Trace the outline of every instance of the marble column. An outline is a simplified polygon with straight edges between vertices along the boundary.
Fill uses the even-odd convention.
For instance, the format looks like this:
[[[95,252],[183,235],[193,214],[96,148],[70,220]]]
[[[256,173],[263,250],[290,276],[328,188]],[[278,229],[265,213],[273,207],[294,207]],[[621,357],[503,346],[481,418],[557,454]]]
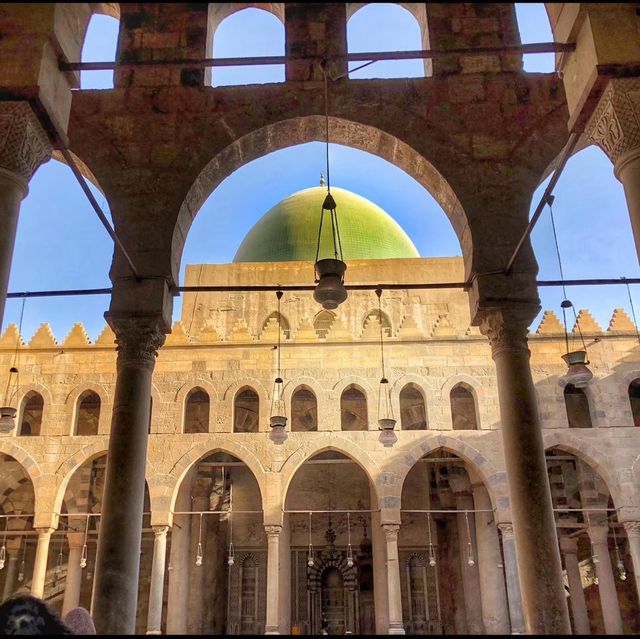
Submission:
[[[496,368],[503,444],[509,488],[526,631],[530,634],[570,634],[571,630],[558,545],[536,396],[530,366],[530,354],[527,343],[527,328],[538,307],[487,311],[481,317],[480,329],[489,339]]]
[[[2,325],[19,212],[22,199],[27,196],[29,180],[35,171],[50,156],[51,146],[46,135],[27,101],[1,101],[0,106],[0,326]]]
[[[502,544],[504,563],[504,568],[511,629],[511,634],[525,634],[524,620],[518,570],[518,566],[515,547],[515,540],[513,530],[513,525],[510,523],[499,523],[497,526],[502,535]]]
[[[599,102],[590,119],[585,131],[589,139],[597,144],[607,155],[614,165],[614,174],[623,184],[629,214],[637,251],[640,260],[640,126],[636,115],[640,108],[640,78],[612,78],[603,92]]]
[[[161,634],[163,598],[165,575],[167,534],[168,526],[154,526],[154,544],[150,585],[150,590],[147,620],[147,635],[157,635]]]
[[[509,615],[500,544],[490,498],[486,488],[482,483],[472,485],[474,507],[479,512],[475,512],[475,525],[478,560],[478,567],[480,578],[480,592],[482,607],[482,619],[486,634],[510,634]]]
[[[279,540],[282,527],[277,525],[265,525],[264,528],[267,535],[268,546],[267,563],[266,615],[265,635],[279,634]]]
[[[69,552],[67,564],[67,571],[62,611],[63,617],[70,610],[79,606],[83,571],[80,564],[84,542],[84,533],[68,533],[67,536],[69,548]]]
[[[577,543],[576,539],[563,535],[559,539],[561,553],[563,558],[569,584],[570,602],[573,615],[574,629],[574,634],[585,635],[590,635],[590,626],[585,598],[581,580],[578,560],[577,555]]]
[[[19,538],[15,540],[8,541],[6,545],[6,558],[7,560],[5,569],[6,571],[5,579],[2,596],[2,601],[4,601],[12,596],[14,592],[14,588],[20,560],[20,552],[21,544]]]
[[[370,526],[372,559],[374,582],[374,595],[375,629],[376,634],[387,634],[389,629],[388,588],[388,584],[386,562],[386,545],[384,532],[381,523],[380,511],[375,511],[371,513]],[[371,503],[377,503],[377,496],[371,489]]]
[[[106,315],[116,335],[117,349],[117,375],[100,527],[95,565],[93,615],[98,634],[133,634],[135,630],[145,483],[145,475],[152,374],[158,349],[166,339],[158,317],[118,317]]]
[[[469,634],[484,634],[482,603],[480,594],[480,583],[477,560],[477,551],[474,532],[474,516],[472,512],[459,512],[456,516],[458,533],[460,568],[462,580],[467,630]],[[456,495],[456,507],[458,511],[473,511],[473,499],[471,495]],[[469,541],[471,545],[473,564],[469,565]],[[470,529],[467,533],[467,521]]]
[[[636,588],[638,599],[640,602],[640,521],[624,521],[623,525],[627,534],[629,546],[629,550],[631,557]]]
[[[50,540],[55,528],[41,528],[36,530],[38,531],[38,538],[33,570],[31,589],[31,594],[35,597],[42,599],[44,595]]]
[[[401,591],[400,574],[398,550],[398,534],[400,526],[397,524],[382,524],[386,540],[386,545],[388,596],[389,622],[388,634],[397,634],[404,635],[405,631],[403,625]]]
[[[591,541],[593,554],[597,555],[598,561],[595,565],[598,579],[598,587],[606,634],[612,634],[621,635],[623,631],[619,604],[608,545],[608,528],[607,524],[597,525],[592,524],[586,528]]]

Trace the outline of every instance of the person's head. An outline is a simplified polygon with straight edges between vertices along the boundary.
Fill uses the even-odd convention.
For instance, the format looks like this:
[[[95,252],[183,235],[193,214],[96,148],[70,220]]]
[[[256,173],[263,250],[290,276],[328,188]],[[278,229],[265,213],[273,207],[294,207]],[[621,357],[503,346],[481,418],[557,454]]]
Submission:
[[[43,601],[30,595],[19,595],[4,602],[0,607],[0,634],[11,635],[31,635],[72,634],[68,627],[62,622],[55,612],[51,611]]]
[[[88,611],[82,607],[77,607],[68,611],[64,618],[64,622],[75,635],[97,635],[96,630],[92,619]]]

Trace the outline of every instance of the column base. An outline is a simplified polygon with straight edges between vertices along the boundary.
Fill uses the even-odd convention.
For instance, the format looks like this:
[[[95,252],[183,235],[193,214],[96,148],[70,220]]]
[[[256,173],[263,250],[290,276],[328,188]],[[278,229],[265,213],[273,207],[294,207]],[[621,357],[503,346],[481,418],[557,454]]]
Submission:
[[[159,630],[147,630],[146,633],[146,635],[162,635],[162,632]]]
[[[388,634],[391,635],[405,635],[406,633],[404,628],[402,627],[389,627]]]
[[[279,635],[280,633],[278,629],[265,629],[264,635]]]

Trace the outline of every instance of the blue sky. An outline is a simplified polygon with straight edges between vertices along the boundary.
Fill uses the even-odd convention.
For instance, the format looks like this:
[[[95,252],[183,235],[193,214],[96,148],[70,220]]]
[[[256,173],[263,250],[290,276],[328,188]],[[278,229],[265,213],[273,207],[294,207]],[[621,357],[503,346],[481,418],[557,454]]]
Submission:
[[[9,291],[107,287],[113,246],[68,168],[52,160],[41,167],[31,181],[29,194],[22,204]],[[566,278],[640,276],[622,185],[614,178],[611,163],[600,150],[591,146],[570,160],[555,190],[554,214]],[[316,185],[325,163],[323,143],[311,143],[279,151],[245,165],[224,180],[204,204],[193,225],[183,253],[181,277],[186,263],[228,263],[251,226],[272,206],[295,191]],[[380,158],[346,147],[331,145],[332,182],[368,198],[386,210],[407,232],[423,257],[460,255],[460,247],[447,218],[428,193],[408,175]],[[356,13],[349,23],[349,51],[421,49],[418,26],[410,14],[396,5],[370,4]],[[235,14],[223,22],[215,35],[214,57],[283,54],[283,24],[265,11],[251,9]],[[108,308],[108,295],[78,298],[33,298],[26,301],[23,335],[28,341],[41,322],[49,322],[60,343],[75,322],[83,322],[92,341],[105,325],[103,314]],[[589,308],[605,330],[614,307],[630,309],[625,286],[570,288],[568,293],[577,308]],[[106,60],[115,58],[116,20],[98,15],[92,21],[82,60]],[[546,210],[531,236],[543,279],[559,279],[549,214]],[[522,42],[551,41],[551,34],[542,4],[516,5]],[[276,67],[257,67],[249,69],[214,69],[213,85],[283,81],[283,69]],[[422,61],[377,62],[351,77],[396,77],[422,75]],[[553,72],[553,54],[525,56],[526,71]],[[111,72],[82,72],[82,88],[109,88]],[[561,289],[540,289],[542,307],[560,313]],[[8,299],[4,325],[18,322],[21,302]],[[632,287],[634,302],[640,311],[640,293]],[[181,301],[176,297],[174,320],[180,317]],[[544,185],[540,186],[531,206],[536,206]],[[99,203],[107,210],[107,201],[96,191]]]

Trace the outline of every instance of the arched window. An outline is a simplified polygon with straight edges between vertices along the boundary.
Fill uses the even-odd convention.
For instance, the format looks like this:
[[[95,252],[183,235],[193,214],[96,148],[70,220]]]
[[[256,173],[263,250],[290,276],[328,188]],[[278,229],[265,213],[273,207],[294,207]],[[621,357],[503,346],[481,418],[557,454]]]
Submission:
[[[221,3],[211,3],[210,15],[213,29],[212,48],[212,58],[268,56],[285,56],[285,34],[283,22],[267,10],[249,7],[222,18],[220,14],[228,6]],[[206,74],[205,84],[215,86],[241,85],[285,82],[285,65],[256,65],[254,66],[216,67]]]
[[[41,395],[35,391],[31,391],[25,397],[23,401],[23,408],[21,416],[21,421],[19,433],[20,436],[39,436],[41,433],[44,401]]]
[[[305,387],[299,387],[293,394],[291,402],[291,413],[292,419],[291,428],[292,432],[306,432],[318,430],[317,403],[316,397],[310,390]]]
[[[75,434],[79,436],[89,436],[98,434],[98,429],[101,405],[100,397],[93,391],[87,390],[82,393],[78,399],[77,415],[76,419]]]
[[[414,384],[408,384],[400,391],[400,404],[401,430],[423,430],[427,428],[425,403],[423,395],[419,388]]]
[[[635,379],[630,383],[628,391],[632,414],[633,418],[634,426],[640,426],[640,379]]]
[[[567,384],[564,389],[565,404],[569,426],[571,428],[592,428],[592,423],[590,413],[588,398],[582,389],[577,388],[571,384]]]
[[[474,430],[478,429],[478,423],[475,399],[473,394],[470,389],[463,384],[457,384],[451,391],[450,396],[452,419],[453,430]]]
[[[379,309],[374,309],[369,312],[365,318],[363,324],[363,328],[365,331],[373,320],[376,324],[379,322],[382,324],[384,336],[391,337],[391,323],[389,318],[384,311],[380,311]],[[379,328],[377,328],[378,333],[379,335]]]
[[[368,417],[366,397],[363,392],[353,385],[343,391],[340,402],[341,416],[341,429],[344,431],[355,431],[368,430]]]
[[[356,10],[347,24],[348,53],[369,52],[400,51],[428,49],[428,31],[426,27],[426,12],[424,4],[415,3],[419,13],[415,16],[397,3],[370,3]],[[351,71],[363,65],[363,62],[349,62],[349,77],[353,79],[379,78],[420,77],[431,74],[431,60],[405,60],[379,61],[358,71]],[[422,23],[418,23],[418,16]]]
[[[326,339],[327,336],[335,320],[336,315],[332,312],[327,310],[323,310],[316,315],[313,323],[314,329],[319,339]]]
[[[279,323],[282,332],[285,339],[290,339],[290,325],[287,319],[281,314],[279,315],[277,311],[274,311],[266,318],[262,326],[262,332],[271,324],[277,329]]]
[[[184,433],[205,433],[209,431],[209,416],[210,402],[209,395],[200,388],[196,388],[190,391],[186,399],[185,407],[184,428]]]
[[[236,396],[234,404],[234,432],[245,433],[253,433],[258,432],[259,426],[259,398],[256,392],[250,388],[243,388]]]
[[[94,14],[91,19],[86,33],[81,56],[82,62],[106,62],[115,61],[119,28],[119,21],[111,16]],[[113,78],[114,71],[109,70],[104,71],[81,71],[81,89],[113,89],[114,85]]]

